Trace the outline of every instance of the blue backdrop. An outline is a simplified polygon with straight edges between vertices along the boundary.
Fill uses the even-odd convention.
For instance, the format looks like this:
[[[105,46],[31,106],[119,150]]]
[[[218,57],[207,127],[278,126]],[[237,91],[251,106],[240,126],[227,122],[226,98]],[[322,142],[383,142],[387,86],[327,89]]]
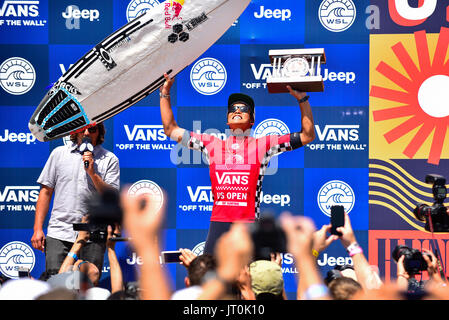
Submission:
[[[226,104],[229,93],[241,92],[251,95],[257,104],[255,130],[269,118],[270,124],[287,132],[300,131],[300,111],[296,100],[288,94],[268,94],[266,79],[271,73],[268,50],[295,48],[324,48],[328,62],[322,68],[325,89],[324,93],[309,93],[315,121],[316,139],[304,148],[274,158],[271,165],[275,173],[264,178],[262,211],[268,209],[277,215],[286,210],[311,217],[318,228],[330,222],[325,202],[320,190],[336,193],[351,189],[351,193],[346,195],[349,202],[351,219],[359,241],[368,256],[371,249],[377,252],[375,230],[417,230],[420,222],[404,225],[404,220],[377,202],[372,202],[372,164],[377,160],[403,159],[400,165],[418,180],[422,181],[427,169],[445,175],[445,161],[418,170],[410,161],[425,161],[427,155],[418,154],[410,158],[369,147],[375,141],[384,141],[384,131],[371,131],[371,111],[380,104],[370,96],[370,88],[377,65],[372,64],[369,53],[380,49],[386,57],[393,55],[390,49],[375,37],[401,33],[412,36],[415,31],[439,32],[440,27],[448,24],[440,2],[428,19],[416,21],[409,17],[401,17],[399,11],[388,7],[387,1],[349,0],[278,1],[253,0],[244,12],[223,36],[200,57],[178,75],[172,93],[173,108],[178,124],[186,129],[203,132],[209,130],[222,137],[226,134]],[[51,151],[62,144],[63,140],[41,143],[32,136],[27,127],[28,120],[46,91],[47,86],[58,79],[72,64],[94,45],[127,22],[141,9],[150,9],[161,0],[37,0],[24,3],[17,0],[0,0],[0,9],[0,171],[0,271],[8,276],[12,275],[6,252],[13,247],[20,252],[32,251],[34,255],[27,254],[34,278],[44,271],[44,255],[30,247],[34,219],[34,211],[39,187],[36,181]],[[189,162],[175,163],[172,159],[180,149],[163,134],[160,117],[158,93],[154,94],[105,122],[107,131],[105,147],[116,154],[120,161],[122,186],[146,180],[167,191],[169,198],[164,236],[164,249],[190,248],[200,254],[207,234],[212,203],[208,170],[199,153],[187,151]],[[220,86],[212,92],[204,89],[208,85],[195,79],[195,73],[202,63],[212,61],[221,70]],[[337,264],[351,262],[340,243],[336,242],[317,260],[323,275]],[[133,280],[139,264],[134,252],[126,243],[118,243],[117,249],[126,281]],[[297,272],[293,264],[291,254],[283,256],[283,268],[288,296],[295,298]],[[183,288],[186,272],[183,266],[169,265],[167,269],[175,288]],[[7,67],[16,63],[27,73],[26,81],[9,82]],[[72,18],[66,15],[70,6],[89,12],[85,18]],[[387,276],[383,267],[390,257],[370,256],[370,261],[381,266],[381,277]],[[344,9],[345,17],[333,17],[329,9],[331,2]],[[102,286],[109,287],[108,262],[106,258],[102,279]],[[419,10],[418,1],[409,1],[410,8]],[[441,159],[449,156],[443,149]]]

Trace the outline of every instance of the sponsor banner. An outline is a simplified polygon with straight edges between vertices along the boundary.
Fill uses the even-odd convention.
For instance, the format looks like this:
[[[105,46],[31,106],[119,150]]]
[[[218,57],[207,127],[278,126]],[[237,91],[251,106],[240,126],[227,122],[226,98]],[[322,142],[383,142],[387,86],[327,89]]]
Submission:
[[[266,83],[267,78],[272,75],[272,68],[269,57],[269,50],[282,49],[290,49],[301,48],[303,45],[293,45],[289,44],[283,45],[264,45],[260,44],[248,45],[242,44],[240,47],[240,92],[241,92],[250,96],[254,99],[256,107],[259,106],[277,106],[298,105],[297,101],[289,94],[269,94]]]
[[[176,210],[177,214],[176,223],[177,221],[176,227],[182,229],[208,229],[209,226],[213,203],[213,198],[208,168],[179,168],[177,176],[177,195]]]
[[[160,168],[141,168],[137,169],[131,168],[121,168],[120,173],[121,186],[128,189],[128,194],[133,195],[148,194],[154,201],[158,201],[161,205],[165,205],[166,215],[164,228],[175,228],[176,224],[176,201],[177,197],[176,186],[176,169]]]
[[[30,0],[26,1],[20,0],[2,0],[0,3],[0,43],[5,44],[18,44],[22,43],[31,44],[47,44],[48,40],[48,2],[44,0]]]
[[[446,233],[436,233],[432,235],[431,233],[418,231],[390,230],[369,230],[369,254],[368,258],[371,265],[378,265],[381,278],[385,283],[395,282],[397,278],[397,264],[393,258],[392,253],[396,246],[403,245],[421,251],[425,249],[432,251],[438,250],[441,261],[446,273],[447,278],[448,254],[447,249],[449,240]],[[417,277],[417,280],[428,280],[428,273],[423,271],[422,275]]]
[[[114,26],[114,31],[120,28],[129,22],[134,20],[145,12],[150,10],[164,1],[165,0],[130,0],[120,1],[114,0],[113,4]]]
[[[177,165],[171,161],[170,153],[176,148],[177,143],[165,135],[163,127],[161,123],[159,107],[142,107],[138,108],[130,108],[120,113],[114,117],[114,147],[113,152],[120,160],[120,164],[121,168],[140,167],[171,168]]]
[[[256,107],[255,112],[255,123],[253,127],[253,137],[259,137],[271,135],[283,135],[301,131],[301,113],[298,106],[279,107],[275,106],[273,107]],[[304,147],[286,152],[278,155],[271,158],[266,174],[267,175],[276,174],[277,168],[299,168],[304,167]],[[294,100],[291,96],[290,98]]]
[[[399,160],[401,159],[390,160],[370,159],[369,168],[369,181],[370,229],[376,229],[389,230],[393,229],[404,230],[414,230],[425,231],[424,227],[425,223],[419,220],[414,216],[413,211],[420,202],[430,206],[435,202],[432,190],[433,184],[424,182],[426,174],[437,174],[444,177],[449,170],[449,160],[442,160],[438,168],[428,163],[424,160]],[[444,204],[447,206],[447,199]]]
[[[304,157],[305,167],[339,167],[366,168],[368,164],[368,110],[364,107],[322,107],[313,109],[313,113],[315,124],[315,140],[305,146]]]
[[[177,122],[179,126],[187,130],[199,133],[205,133],[213,135],[223,140],[230,134],[227,124],[227,98],[221,107],[211,107],[207,106],[197,107],[177,107]],[[171,155],[171,161],[181,167],[189,167],[187,168],[201,167],[205,168],[208,167],[208,162],[201,152],[191,150],[182,146],[181,144],[177,144]]]
[[[391,159],[427,159],[428,163],[438,165],[441,159],[447,159],[449,155],[446,139],[449,120],[446,95],[449,75],[446,65],[446,56],[448,45],[446,40],[449,32],[449,28],[441,28],[440,34],[428,33],[423,30],[411,34],[393,35],[372,35],[370,43],[370,81],[371,85],[369,102],[371,115],[370,120],[370,158]]]
[[[319,0],[315,1],[306,1],[305,10],[305,24],[307,27],[305,35],[305,43],[309,44],[316,43],[368,43],[372,17],[366,12],[370,4],[369,0]]]
[[[326,64],[322,66],[321,72],[324,82],[324,92],[310,93],[310,102],[312,106],[357,106],[364,107],[368,106],[369,101],[367,97],[369,84],[369,46],[366,44],[333,44],[329,45],[307,45],[307,47],[324,47],[327,60]]]
[[[0,98],[2,105],[19,106],[29,105],[27,106],[37,105],[41,99],[45,88],[48,84],[48,48],[44,45],[0,45]]]
[[[342,244],[340,240],[336,240],[324,251],[320,253],[317,259],[317,264],[322,275],[324,280],[326,277],[328,272],[333,269],[339,266],[349,265],[353,265],[353,260],[348,254],[345,248]],[[354,231],[355,236],[358,242],[364,251],[364,256],[368,259],[369,250],[368,239],[368,230],[364,231]],[[317,225],[318,230],[321,226]]]
[[[0,159],[0,167],[8,167],[12,168],[25,167],[43,167],[47,159],[49,152],[49,144],[38,141],[31,133],[28,128],[27,123],[24,119],[29,119],[34,111],[34,107],[12,107],[2,106],[0,110],[0,152],[2,156]]]
[[[313,92],[309,93],[311,106],[367,106],[368,102],[366,88],[368,88],[368,75],[369,65],[368,46],[360,44],[333,45],[325,44],[307,46],[311,48],[324,48],[327,59],[326,64],[322,65],[321,73],[324,83],[324,92]],[[282,105],[298,105],[297,101],[289,93],[281,94],[270,94],[266,87],[266,80],[272,73],[272,67],[270,63],[268,52],[272,49],[282,49],[297,48],[301,46],[286,45],[282,46],[270,45],[241,45],[241,91],[253,97],[257,105],[275,106]]]
[[[299,214],[303,212],[304,208],[303,194],[304,186],[304,169],[300,168],[279,168],[275,174],[271,175],[265,175],[263,182],[262,189],[260,211],[262,216],[265,211],[276,215],[276,216],[285,211],[289,211],[295,214]]]
[[[239,92],[239,62],[238,64],[240,52],[238,45],[214,45],[195,61],[176,76],[177,80],[175,84],[176,87],[181,86],[177,92],[177,106],[202,106],[206,105],[215,106],[227,106],[227,100],[229,95],[235,92]]]
[[[216,42],[216,44],[240,44],[241,32],[241,16],[235,20],[235,21],[223,35]]]
[[[308,168],[304,170],[304,215],[311,217],[315,222],[318,227],[330,223],[330,209],[332,205],[343,205],[351,220],[351,223],[354,230],[368,230],[368,168],[322,168],[318,169],[312,168]]]
[[[20,267],[28,269],[32,278],[38,279],[45,270],[45,257],[44,253],[33,248],[30,240],[33,234],[33,230],[32,227],[28,229],[0,229],[0,272],[2,275],[11,279],[18,279],[18,271]]]
[[[304,18],[304,7],[306,1],[302,0],[298,1],[280,1],[256,0],[251,2],[240,17],[241,29],[241,44],[266,44],[270,43],[275,44],[291,44],[304,43],[304,33],[305,29]]]
[[[41,172],[41,169],[21,168],[6,168],[4,169],[0,169],[0,175],[2,178],[0,182],[0,225],[5,228],[33,228],[34,222],[35,208],[39,193],[41,187],[36,182],[37,179]]]
[[[428,32],[438,32],[441,26],[448,24],[448,3],[444,1],[431,0],[417,1],[394,1],[372,0],[369,9],[373,18],[371,33],[376,34],[380,33],[387,34],[410,33],[421,30],[425,30]]]
[[[49,40],[51,44],[96,44],[110,34],[113,30],[112,0],[98,2],[78,1],[64,0],[49,0],[49,16],[51,20],[52,26],[49,31]]]
[[[49,45],[49,75],[50,81],[49,85],[56,82],[59,78],[87,52],[92,49],[92,45]]]

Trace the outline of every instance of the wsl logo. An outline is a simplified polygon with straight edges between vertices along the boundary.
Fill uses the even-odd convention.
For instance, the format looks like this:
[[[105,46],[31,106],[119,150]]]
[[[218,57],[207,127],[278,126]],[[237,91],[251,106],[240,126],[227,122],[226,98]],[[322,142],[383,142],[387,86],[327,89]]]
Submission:
[[[160,2],[156,0],[132,0],[128,5],[126,12],[127,21],[129,22],[137,18],[146,12],[150,10],[156,6],[160,4]]]
[[[288,134],[291,132],[290,131],[286,124],[282,121],[278,119],[267,119],[263,121],[255,128],[254,133],[254,137],[257,138],[264,136],[275,135],[283,135]]]
[[[192,250],[193,253],[197,256],[203,255],[205,246],[205,241],[202,242],[197,244]]]
[[[321,4],[319,8],[318,16],[321,23],[326,29],[332,32],[341,32],[346,30],[351,27],[356,17],[356,9],[354,3],[350,0],[324,0]]]
[[[31,90],[34,85],[36,78],[36,73],[34,68],[32,64],[28,61],[22,58],[18,57],[13,57],[4,61],[0,66],[0,84],[3,89],[10,94],[17,95],[21,95],[26,93]]]
[[[331,206],[336,205],[340,205],[344,206],[345,212],[348,213],[352,210],[355,202],[355,196],[353,191],[351,187],[346,183],[342,181],[337,180],[333,180],[324,184],[319,191],[317,197],[318,205],[321,211],[328,216],[330,216]]]
[[[213,95],[221,91],[225,85],[227,80],[227,73],[225,68],[223,64],[219,61],[213,58],[203,58],[195,63],[191,70],[190,77],[191,83],[195,90],[200,93],[204,95]]]
[[[161,188],[154,182],[150,180],[140,180],[132,185],[128,190],[128,195],[132,197],[137,197],[144,194],[149,196],[151,198],[150,202],[157,204],[156,208],[158,210],[162,207],[164,199],[163,193]]]
[[[35,263],[35,255],[32,249],[26,244],[22,242],[17,241],[13,241],[6,244],[0,250],[0,272],[7,277],[13,279],[19,279],[18,275],[19,267],[25,267],[31,271],[34,267]]]

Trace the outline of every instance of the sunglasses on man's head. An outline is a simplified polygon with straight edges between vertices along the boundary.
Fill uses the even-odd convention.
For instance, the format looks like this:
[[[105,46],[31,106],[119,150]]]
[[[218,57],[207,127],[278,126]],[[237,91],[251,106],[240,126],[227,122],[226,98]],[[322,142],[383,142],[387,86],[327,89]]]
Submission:
[[[247,105],[235,106],[237,105],[231,105],[233,106],[228,106],[228,113],[233,113],[237,111],[237,109],[240,109],[240,112],[245,113],[249,113],[251,112],[251,108]]]
[[[89,127],[88,130],[89,133],[96,133],[98,128],[95,126],[93,127]]]

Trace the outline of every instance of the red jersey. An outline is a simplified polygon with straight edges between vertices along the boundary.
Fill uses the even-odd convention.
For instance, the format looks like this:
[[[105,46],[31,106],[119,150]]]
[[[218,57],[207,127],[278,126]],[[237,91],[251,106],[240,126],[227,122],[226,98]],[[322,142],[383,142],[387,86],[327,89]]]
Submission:
[[[283,135],[273,135],[256,138],[249,136],[231,136],[223,140],[208,134],[200,134],[187,131],[186,136],[183,140],[183,144],[191,149],[200,151],[204,153],[209,164],[211,187],[214,201],[212,210],[211,221],[226,222],[233,222],[237,221],[252,222],[260,216],[260,199],[263,178],[270,159],[282,152],[292,150],[302,146],[298,133]]]

